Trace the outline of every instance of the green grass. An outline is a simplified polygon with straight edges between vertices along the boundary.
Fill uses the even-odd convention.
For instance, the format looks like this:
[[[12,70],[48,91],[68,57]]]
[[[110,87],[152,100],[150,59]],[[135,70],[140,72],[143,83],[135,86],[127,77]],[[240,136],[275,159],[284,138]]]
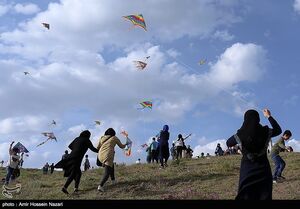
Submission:
[[[74,194],[66,195],[61,192],[61,188],[65,182],[62,172],[56,171],[51,175],[43,175],[41,170],[33,169],[21,169],[21,176],[17,179],[22,185],[21,194],[14,194],[14,199],[85,199],[177,199],[194,199],[203,200],[234,199],[236,195],[238,186],[239,172],[241,156],[234,156],[212,157],[209,159],[184,159],[179,162],[171,161],[166,169],[159,169],[158,164],[147,164],[124,166],[117,166],[115,169],[117,184],[111,185],[110,179],[105,185],[106,192],[100,193],[96,190],[102,176],[103,170],[102,168],[86,171],[82,175],[79,194]],[[286,199],[284,200],[300,199],[300,153],[283,153],[282,155],[287,164],[283,174],[287,178],[284,182],[274,185],[273,190],[273,199]],[[68,189],[72,194],[74,184],[73,182]],[[5,171],[2,167],[0,171],[1,176],[5,176]],[[270,161],[273,170],[274,164]],[[0,199],[6,198],[1,195]]]

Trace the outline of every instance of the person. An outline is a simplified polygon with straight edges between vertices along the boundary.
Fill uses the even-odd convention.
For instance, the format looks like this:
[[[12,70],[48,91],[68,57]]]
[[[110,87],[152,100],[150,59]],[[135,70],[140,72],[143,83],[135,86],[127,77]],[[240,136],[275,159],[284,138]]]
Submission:
[[[43,174],[48,174],[49,165],[48,162],[43,166]]]
[[[154,163],[154,159],[158,164],[157,150],[158,148],[158,143],[155,139],[155,137],[152,138],[152,143],[150,144],[151,156],[151,162]]]
[[[281,180],[286,178],[282,176],[282,173],[286,165],[285,161],[280,157],[279,153],[284,151],[288,151],[288,147],[286,146],[285,145],[285,141],[289,140],[292,135],[291,131],[289,130],[285,130],[283,134],[277,141],[273,146],[271,150],[271,157],[275,165],[273,176],[273,183],[277,183],[278,180]]]
[[[179,158],[182,158],[183,151],[187,150],[186,149],[185,142],[184,144],[185,139],[186,139],[192,134],[190,134],[184,138],[183,137],[181,133],[180,135],[179,133],[178,138],[175,143],[176,149],[176,153],[177,153],[176,157],[177,161]]]
[[[147,154],[146,159],[147,163],[151,163],[151,150],[149,145],[146,149]]]
[[[193,151],[190,147],[190,145],[188,145],[187,147],[186,154],[187,159],[188,158],[192,158],[193,154],[192,155]]]
[[[224,153],[223,149],[221,147],[220,143],[218,143],[215,151],[215,155],[218,156],[222,156]]]
[[[176,154],[176,150],[175,143],[172,143],[172,146],[170,150],[171,156],[173,161],[174,160],[175,160],[177,155]]]
[[[235,199],[238,200],[272,200],[272,177],[271,168],[267,156],[267,148],[271,137],[279,135],[282,131],[276,120],[271,116],[271,112],[267,109],[263,109],[263,114],[269,121],[272,127],[264,126],[260,125],[260,119],[259,114],[256,110],[250,109],[245,112],[244,117],[244,121],[240,129],[226,141],[227,146],[231,147],[237,144],[241,145],[242,156],[240,170],[238,193]]]
[[[208,152],[206,155],[207,160],[208,159],[210,159],[210,154]]]
[[[3,159],[0,163],[1,165],[1,167],[3,167],[4,161]]]
[[[65,154],[62,155],[62,160],[66,159],[69,154],[67,149],[66,151],[65,149]]]
[[[141,159],[139,158],[136,162],[136,164],[141,164]]]
[[[164,168],[168,166],[167,163],[169,156],[169,146],[168,142],[170,134],[168,130],[169,130],[169,126],[168,125],[164,125],[163,128],[164,129],[160,131],[158,140],[159,144],[159,152],[161,168]]]
[[[14,140],[10,145],[9,150],[9,159],[7,169],[7,174],[5,180],[5,185],[7,185],[11,182],[10,181],[15,169],[17,169],[17,168],[19,164],[20,156],[18,154],[18,148],[12,148],[13,143],[14,145]]]
[[[122,150],[126,147],[127,143],[123,144],[121,142],[118,137],[114,136],[117,134],[113,128],[110,128],[105,131],[104,136],[101,137],[98,144],[97,149],[99,150],[98,154],[98,158],[105,170],[99,185],[98,187],[98,191],[104,192],[104,187],[103,187],[105,183],[108,179],[110,177],[112,181],[113,185],[115,183],[114,166],[114,159],[115,153],[114,148],[117,144]]]
[[[293,150],[292,146],[287,146],[287,152],[293,152]]]
[[[204,152],[201,153],[201,158],[202,158],[206,157],[204,156]]]
[[[88,157],[88,155],[85,155],[84,169],[84,171],[88,171],[86,170],[90,169],[90,163]]]
[[[81,132],[79,136],[74,139],[68,147],[71,149],[71,153],[65,158],[58,162],[55,166],[55,168],[63,168],[64,172],[64,177],[68,177],[68,178],[65,184],[62,189],[62,190],[65,194],[69,194],[67,190],[68,187],[74,179],[75,183],[74,193],[80,191],[78,190],[79,186],[81,177],[81,169],[80,169],[83,157],[89,148],[92,151],[97,153],[98,149],[95,148],[90,140],[91,133],[87,130],[86,130],[82,132]]]
[[[53,162],[50,166],[50,173],[51,175],[54,171],[54,164]]]

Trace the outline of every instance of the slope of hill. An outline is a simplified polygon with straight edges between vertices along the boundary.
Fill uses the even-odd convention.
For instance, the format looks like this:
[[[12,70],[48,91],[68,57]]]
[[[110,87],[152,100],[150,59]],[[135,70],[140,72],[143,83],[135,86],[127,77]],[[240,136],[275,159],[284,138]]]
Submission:
[[[159,169],[158,164],[143,164],[126,166],[122,165],[115,167],[115,172],[117,184],[112,185],[109,179],[105,186],[106,191],[102,194],[96,190],[102,176],[103,168],[89,170],[83,173],[80,186],[80,192],[77,194],[72,194],[74,183],[72,183],[68,189],[71,195],[66,195],[61,192],[61,187],[66,182],[62,172],[56,171],[51,175],[43,175],[41,170],[35,169],[21,169],[21,175],[18,180],[22,187],[20,194],[14,194],[13,199],[32,199],[36,200],[41,199],[94,199],[145,199],[190,199],[205,200],[234,199],[237,192],[240,162],[241,156],[236,155],[234,156],[212,157],[209,159],[184,159],[179,162],[171,161],[166,169]],[[283,153],[282,155],[287,164],[286,168],[283,174],[286,178],[286,180],[273,186],[273,199],[295,200],[300,198],[300,153]],[[1,167],[0,175],[5,177],[5,170]],[[272,170],[275,165],[271,162]],[[6,199],[1,195],[0,199]]]

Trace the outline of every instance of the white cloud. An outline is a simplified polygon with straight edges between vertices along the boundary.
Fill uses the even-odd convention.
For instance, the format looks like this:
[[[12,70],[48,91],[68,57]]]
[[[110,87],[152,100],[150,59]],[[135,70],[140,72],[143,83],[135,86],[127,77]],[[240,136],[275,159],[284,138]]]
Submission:
[[[183,66],[176,62],[168,63],[166,53],[157,46],[148,45],[148,48],[140,47],[134,49],[127,54],[106,64],[101,55],[85,51],[72,52],[67,50],[63,52],[53,52],[48,59],[53,61],[49,64],[39,64],[33,68],[27,68],[31,74],[24,77],[22,66],[27,64],[14,60],[10,61],[4,60],[0,61],[2,66],[2,73],[0,85],[2,90],[0,97],[6,103],[1,103],[2,108],[9,111],[0,113],[1,118],[8,117],[13,114],[18,115],[26,113],[36,115],[46,112],[54,118],[58,118],[66,110],[75,106],[86,107],[104,120],[110,119],[117,120],[122,124],[134,124],[141,120],[146,121],[162,120],[173,122],[182,117],[195,106],[200,103],[206,104],[222,92],[229,92],[236,91],[237,85],[243,81],[256,81],[263,75],[264,69],[265,52],[260,46],[252,44],[245,44],[237,43],[226,49],[216,63],[212,64],[208,72],[204,74],[196,74],[187,71]],[[140,73],[131,62],[139,57],[144,57],[150,55],[149,64],[145,70]],[[152,99],[155,107],[151,110],[137,111],[139,102],[145,99]],[[240,91],[229,98],[227,94],[224,98],[224,102],[217,102],[222,106],[227,101],[231,101],[235,98],[241,98],[245,100],[250,96]],[[7,124],[3,124],[2,131]]]
[[[0,120],[2,133],[6,138],[16,130],[18,134],[28,138],[30,142],[29,149],[36,150],[34,146],[37,142],[37,135],[46,129],[45,124],[49,124],[54,117],[63,122],[64,113],[78,107],[83,107],[92,113],[91,123],[96,119],[103,121],[103,126],[92,128],[87,124],[80,122],[73,124],[72,127],[67,126],[63,127],[65,131],[60,129],[55,132],[59,137],[59,144],[62,145],[51,154],[52,158],[59,158],[71,141],[84,129],[91,128],[94,146],[98,142],[99,138],[107,128],[114,127],[117,132],[126,124],[125,130],[134,130],[141,122],[163,121],[169,124],[174,124],[182,118],[198,104],[208,104],[216,98],[220,101],[220,94],[224,91],[235,91],[240,81],[255,81],[263,75],[245,77],[243,73],[251,75],[256,73],[262,61],[255,56],[264,58],[261,47],[257,45],[237,43],[228,48],[215,63],[212,63],[206,74],[200,74],[195,72],[187,71],[180,63],[168,62],[168,53],[159,47],[148,43],[125,49],[123,55],[108,62],[102,55],[87,49],[72,50],[67,48],[51,52],[46,60],[40,60],[35,63],[22,59],[0,60],[2,71],[0,82],[2,93],[0,94],[1,108],[7,110],[0,113],[0,117],[5,119]],[[147,68],[143,71],[138,71],[131,61],[144,56],[150,56]],[[32,116],[48,113],[39,123],[29,122],[33,125],[27,129],[24,123],[25,114]],[[137,111],[138,103],[144,99],[153,99],[154,105],[152,110]],[[233,80],[225,76],[222,81],[220,75],[228,69],[233,69],[233,73],[237,74]],[[222,102],[217,102],[224,108],[224,103],[232,112],[232,103],[225,102],[232,99],[225,95]],[[46,151],[50,148],[54,148],[58,144],[49,142],[39,148],[41,152]],[[41,159],[32,157],[30,163],[40,166],[44,163]],[[239,50],[243,56],[235,56],[235,59],[229,59],[235,50]],[[133,157],[140,157],[144,151],[133,153]],[[138,137],[132,136],[138,139],[136,146],[145,143]],[[124,154],[120,149],[117,153],[116,160]],[[24,76],[24,70],[30,71],[30,76]],[[216,87],[213,82],[220,82],[221,87]],[[242,91],[234,97],[245,96]],[[20,121],[17,130],[13,125]],[[251,66],[244,68],[249,62]],[[11,119],[11,115],[17,116]]]
[[[257,45],[250,43],[249,44],[235,43],[231,47],[227,48],[223,54],[220,57],[216,64],[213,65],[211,71],[208,75],[208,79],[213,83],[217,83],[220,88],[227,88],[239,82],[246,81],[253,82],[259,80],[265,72],[266,68],[267,59],[266,58],[266,52],[262,46]]]
[[[167,53],[170,57],[175,58],[181,55],[181,53],[174,49],[171,49],[167,50]]]
[[[299,14],[300,14],[300,0],[295,0],[293,6],[295,11]]]
[[[217,30],[213,35],[213,38],[219,39],[225,41],[230,41],[234,39],[234,35],[228,34],[230,33],[226,30],[221,31]]]
[[[78,125],[77,125],[69,128],[68,131],[69,133],[70,131],[71,135],[73,135],[78,136],[79,134],[80,133],[85,130],[86,130],[86,126],[82,124]]]
[[[39,13],[33,18],[19,25],[21,27],[13,31],[1,34],[6,45],[0,51],[0,53],[14,53],[21,54],[25,57],[35,60],[39,57],[48,57],[49,53],[63,49],[69,49],[75,51],[79,49],[95,51],[100,51],[106,46],[113,46],[126,47],[133,44],[139,44],[146,41],[172,41],[180,38],[184,36],[205,38],[209,36],[218,26],[228,26],[241,20],[235,13],[234,8],[238,5],[234,4],[223,4],[219,1],[207,1],[185,2],[167,0],[163,2],[149,1],[138,1],[133,4],[129,2],[109,1],[88,0],[87,2],[68,0],[62,0],[58,3],[50,3],[47,10]],[[130,22],[125,20],[122,16],[132,14],[134,10],[142,12],[149,30],[146,32],[139,28],[128,30],[131,26]],[[51,28],[49,31],[41,26],[41,22],[48,22]],[[28,8],[18,4],[22,11]],[[110,8],[114,8],[113,15]],[[168,13],[164,12],[168,9]]]
[[[20,13],[25,15],[29,15],[34,14],[40,11],[40,9],[36,4],[30,3],[26,3],[28,4],[16,4],[14,7],[15,12]]]
[[[48,158],[51,154],[51,152],[49,151],[44,152],[42,154],[42,156],[46,161]]]
[[[291,139],[290,141],[289,139],[286,145],[289,146],[291,146],[292,147],[294,152],[300,152],[300,141],[295,139]]]
[[[39,130],[42,126],[42,123],[45,123],[46,120],[45,117],[41,116],[35,116],[27,115],[29,116],[20,117],[6,118],[0,121],[0,134],[11,134],[17,131],[18,132],[22,132],[35,131]]]
[[[202,152],[206,155],[206,153],[210,153],[209,154],[214,156],[215,154],[215,150],[217,146],[217,145],[219,142],[223,150],[226,150],[227,148],[226,144],[226,140],[224,139],[218,139],[220,140],[215,140],[207,144],[203,145],[198,145],[192,150],[194,151],[193,156],[200,156]]]

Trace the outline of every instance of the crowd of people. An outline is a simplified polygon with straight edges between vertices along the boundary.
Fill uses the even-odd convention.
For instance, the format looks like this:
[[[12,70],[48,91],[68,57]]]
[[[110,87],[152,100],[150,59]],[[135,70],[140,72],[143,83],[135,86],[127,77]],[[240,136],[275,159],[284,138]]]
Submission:
[[[226,142],[228,148],[224,151],[218,142],[215,152],[215,156],[238,154],[242,154],[237,199],[272,199],[272,184],[276,183],[280,180],[286,179],[282,174],[286,165],[279,152],[287,151],[292,152],[292,148],[285,145],[285,141],[289,140],[292,135],[291,131],[287,130],[283,133],[272,147],[271,154],[271,158],[275,165],[273,174],[267,157],[268,147],[272,137],[276,137],[282,133],[281,127],[273,117],[268,109],[263,110],[264,117],[268,118],[272,128],[260,124],[259,113],[255,110],[249,110],[245,112],[243,123],[236,133],[229,138]],[[104,168],[103,176],[99,181],[97,189],[100,193],[105,191],[104,186],[110,177],[112,184],[116,184],[115,173],[115,164],[114,159],[116,146],[123,149],[127,146],[130,140],[126,134],[127,142],[123,144],[117,136],[114,128],[108,128],[100,139],[95,148],[90,139],[91,133],[87,130],[80,133],[80,135],[73,140],[68,147],[71,151],[69,154],[67,150],[58,163],[49,165],[48,162],[43,166],[43,174],[47,174],[50,167],[51,175],[56,167],[64,170],[64,175],[67,179],[61,190],[64,194],[69,194],[68,189],[69,186],[74,180],[75,184],[74,193],[78,192],[82,173],[81,168],[83,158],[86,157],[83,166],[85,172],[91,168],[89,159],[85,152],[89,149],[97,154],[97,165]],[[171,153],[172,160],[179,160],[183,158],[192,158],[194,152],[189,145],[185,146],[185,141],[191,134],[184,137],[180,134],[178,134],[177,140],[172,143],[172,147],[169,149],[169,142],[170,134],[168,125],[164,125],[162,129],[157,136],[152,138],[152,141],[146,150],[148,163],[159,163],[161,169],[168,167],[168,161]],[[7,174],[4,180],[6,185],[13,181],[19,174],[17,172],[23,163],[23,158],[18,149],[12,147],[14,142],[11,142],[9,149],[9,159],[7,167]],[[204,158],[204,152],[197,158]],[[142,164],[139,158],[136,164]],[[206,158],[210,157],[208,152]]]

